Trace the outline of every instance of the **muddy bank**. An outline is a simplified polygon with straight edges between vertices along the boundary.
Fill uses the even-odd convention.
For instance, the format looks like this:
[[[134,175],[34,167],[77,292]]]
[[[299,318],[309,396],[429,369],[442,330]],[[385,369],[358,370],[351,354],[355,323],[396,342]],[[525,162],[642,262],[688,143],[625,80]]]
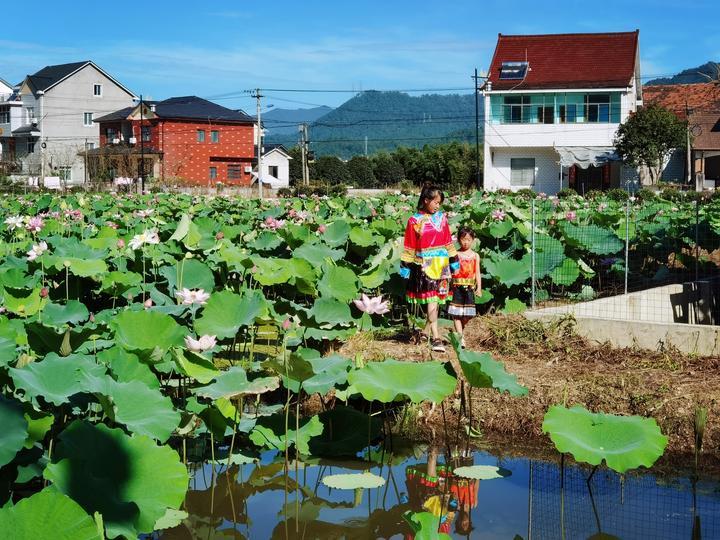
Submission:
[[[708,416],[703,445],[704,460],[709,466],[720,448],[720,358],[688,356],[673,350],[653,351],[630,349],[614,349],[608,345],[593,343],[574,334],[572,320],[561,321],[550,326],[520,317],[487,316],[477,318],[470,323],[466,335],[467,347],[473,350],[491,352],[496,359],[504,362],[507,370],[517,375],[519,382],[529,388],[529,396],[517,399],[491,390],[477,389],[472,392],[473,426],[487,436],[510,436],[518,442],[548,440],[541,432],[542,419],[549,406],[560,403],[580,404],[593,411],[654,417],[669,439],[668,453],[687,461],[694,450],[694,420],[696,407],[707,407]],[[410,361],[455,360],[450,346],[445,354],[431,353],[427,345],[415,343],[409,336],[380,337],[362,333],[346,343],[339,352],[351,357],[358,353],[368,360],[394,358]],[[432,413],[426,407],[419,425],[425,438],[441,437],[442,415],[438,406]],[[446,404],[446,418],[456,423],[459,400],[450,398]]]

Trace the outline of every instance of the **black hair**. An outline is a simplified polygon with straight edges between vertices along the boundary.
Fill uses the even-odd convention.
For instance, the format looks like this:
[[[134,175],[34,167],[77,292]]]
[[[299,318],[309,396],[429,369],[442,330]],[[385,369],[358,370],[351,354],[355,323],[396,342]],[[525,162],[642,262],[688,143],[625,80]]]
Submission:
[[[463,226],[458,229],[457,234],[456,236],[458,241],[464,236],[468,235],[473,239],[477,238],[476,237],[474,230],[467,226]]]
[[[428,184],[423,186],[422,190],[420,194],[417,206],[417,210],[421,210],[424,209],[426,201],[434,199],[439,194],[441,204],[444,200],[444,193],[438,186]]]

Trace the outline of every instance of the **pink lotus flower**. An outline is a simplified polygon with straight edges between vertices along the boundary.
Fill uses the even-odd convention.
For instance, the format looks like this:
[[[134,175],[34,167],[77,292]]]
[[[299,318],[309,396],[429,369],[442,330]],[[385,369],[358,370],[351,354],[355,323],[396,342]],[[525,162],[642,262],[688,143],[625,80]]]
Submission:
[[[188,335],[184,339],[187,349],[193,352],[203,352],[207,350],[212,349],[217,343],[216,336],[212,335],[203,335],[197,340]]]
[[[326,231],[326,226],[321,224],[318,228],[318,231],[320,234],[324,234]]]
[[[506,214],[503,210],[499,209],[496,209],[492,211],[491,216],[494,220],[501,221],[505,220]]]
[[[569,221],[575,221],[577,217],[576,212],[572,211],[568,211],[567,213],[566,211],[565,218]]]
[[[48,250],[48,244],[44,241],[42,241],[38,244],[34,244],[31,250],[27,252],[27,257],[28,261],[35,261],[39,257],[46,251]]]
[[[206,292],[202,289],[198,289],[192,290],[185,288],[181,290],[176,292],[175,295],[180,301],[184,305],[190,305],[197,304],[202,305],[206,304],[211,294]]]
[[[144,303],[144,307],[147,309],[152,307],[153,306],[153,302],[149,297]]]
[[[370,315],[375,314],[381,315],[389,312],[388,303],[387,301],[382,302],[382,295],[370,299],[366,294],[363,293],[360,300],[354,300],[353,302],[360,311],[370,314]]]
[[[125,240],[121,238],[122,239],[118,239],[117,244],[118,249],[124,249],[126,245]]]
[[[44,222],[42,218],[36,216],[31,218],[27,219],[26,229],[31,232],[36,233],[41,231],[44,225]]]
[[[39,294],[41,298],[47,298],[49,294],[49,289],[46,287],[42,287]]]
[[[289,318],[288,318],[283,321],[282,326],[283,330],[287,331],[291,326],[291,322]]]

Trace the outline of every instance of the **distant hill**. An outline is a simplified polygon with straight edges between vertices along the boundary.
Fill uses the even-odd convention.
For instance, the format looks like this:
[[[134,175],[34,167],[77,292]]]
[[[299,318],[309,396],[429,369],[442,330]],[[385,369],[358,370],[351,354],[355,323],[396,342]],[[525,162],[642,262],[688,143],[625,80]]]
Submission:
[[[391,150],[400,146],[421,147],[427,144],[439,144],[452,141],[474,141],[475,125],[475,103],[473,95],[432,95],[412,96],[405,93],[369,91],[357,95],[311,124],[308,131],[312,149],[319,155],[334,155],[344,158],[364,154],[366,136],[368,155],[383,150]],[[269,140],[286,144],[294,144],[298,137],[293,136],[270,136]],[[482,127],[482,100],[480,100],[480,119]]]
[[[311,123],[332,111],[333,109],[327,106],[320,106],[320,107],[301,109],[293,109],[273,108],[262,116],[263,123],[270,137],[280,135],[293,135],[295,141],[297,138],[298,125],[302,123]]]
[[[708,82],[708,78],[701,75],[701,73],[706,75],[714,79],[718,77],[718,62],[709,62],[697,67],[687,69],[672,77],[666,78],[658,78],[648,81],[645,85],[657,85],[680,84],[691,84],[704,82]]]

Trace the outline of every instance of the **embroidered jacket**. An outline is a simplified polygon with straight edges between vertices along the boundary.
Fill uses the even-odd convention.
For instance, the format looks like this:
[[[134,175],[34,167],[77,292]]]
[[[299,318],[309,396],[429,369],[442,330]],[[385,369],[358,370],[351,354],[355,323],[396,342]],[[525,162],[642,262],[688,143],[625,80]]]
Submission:
[[[401,257],[402,262],[408,264],[414,263],[419,265],[430,279],[442,279],[450,271],[454,272],[459,268],[456,248],[452,240],[449,226],[446,215],[439,211],[434,214],[419,212],[410,217],[407,224],[404,239],[404,251]],[[404,264],[400,274],[406,278],[409,274],[409,269]]]
[[[453,274],[453,284],[460,286],[473,286],[476,284],[477,264],[477,259],[474,252],[470,257],[458,255],[459,261],[459,268],[457,272]]]

